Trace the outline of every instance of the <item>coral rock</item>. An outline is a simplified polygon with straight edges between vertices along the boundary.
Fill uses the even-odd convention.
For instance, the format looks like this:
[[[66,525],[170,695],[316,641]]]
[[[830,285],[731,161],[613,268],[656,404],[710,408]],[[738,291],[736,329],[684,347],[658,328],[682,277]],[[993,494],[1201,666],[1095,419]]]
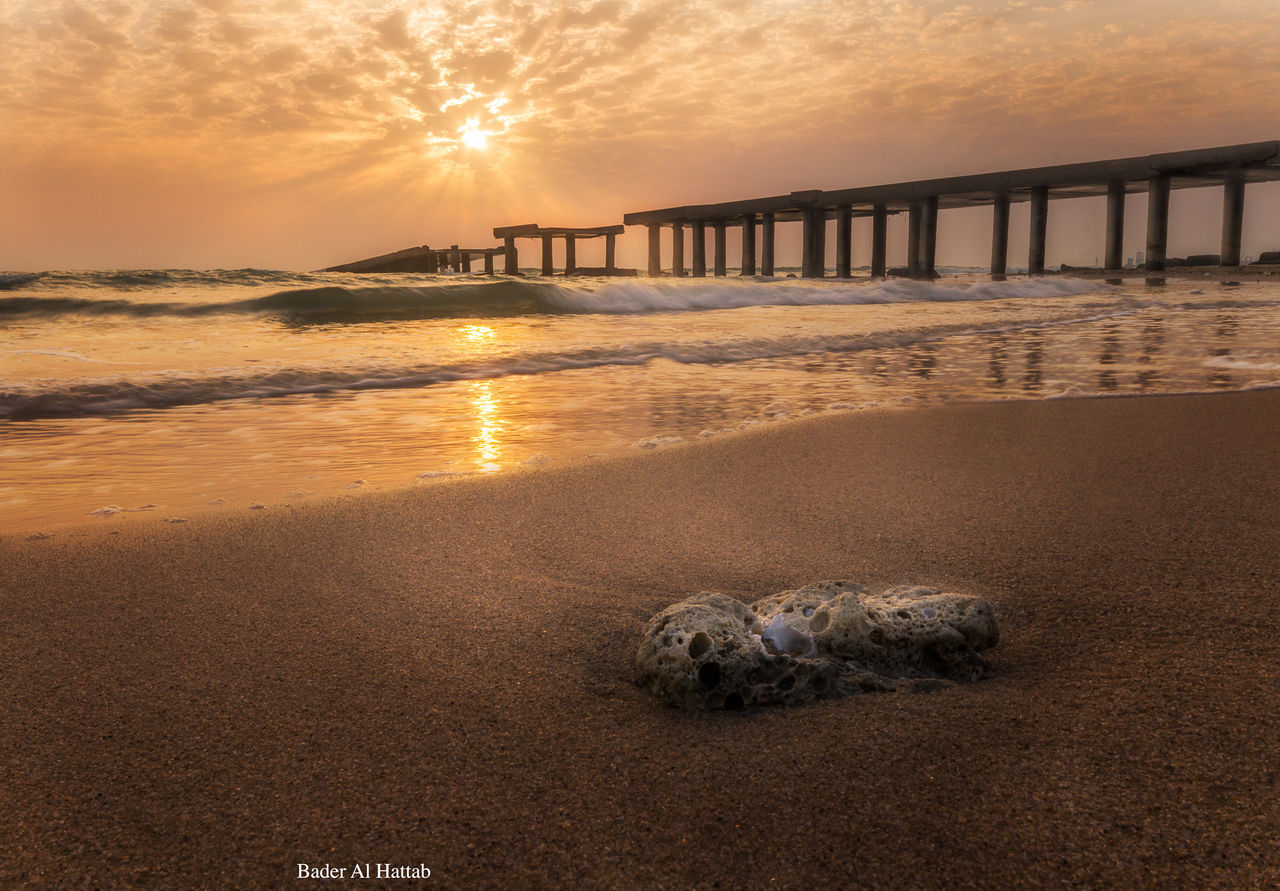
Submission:
[[[638,682],[670,704],[685,709],[743,708],[750,705],[797,704],[821,698],[875,690],[930,690],[954,681],[975,681],[988,673],[981,652],[999,642],[998,626],[991,606],[982,598],[942,592],[932,588],[901,586],[876,594],[855,583],[842,581],[817,584],[763,598],[750,606],[726,595],[704,592],[665,608],[647,623],[635,661]]]

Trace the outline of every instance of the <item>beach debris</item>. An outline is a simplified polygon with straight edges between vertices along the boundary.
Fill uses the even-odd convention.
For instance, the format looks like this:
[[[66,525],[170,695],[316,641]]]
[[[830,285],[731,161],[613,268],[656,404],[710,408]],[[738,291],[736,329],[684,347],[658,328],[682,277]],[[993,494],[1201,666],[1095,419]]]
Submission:
[[[112,516],[122,511],[123,509],[116,505],[107,506],[101,507],[90,512],[91,515],[108,516]]]
[[[164,522],[174,524],[179,524],[188,522],[188,518],[176,516],[169,516],[164,518]]]
[[[209,501],[208,504],[212,506],[218,506],[225,505],[227,502],[226,498],[218,497]]]
[[[265,510],[267,506],[263,503],[259,502],[254,502],[249,505],[249,510]]]
[[[54,533],[46,531],[38,531],[30,533],[26,536],[25,541],[31,541],[42,540],[54,537]]]
[[[999,636],[994,610],[985,599],[919,586],[895,586],[875,595],[863,585],[847,581],[826,581],[762,598],[750,605],[722,593],[702,592],[665,608],[646,624],[634,663],[638,684],[673,706],[686,709],[740,709],[754,705],[796,704],[863,691],[933,691],[954,682],[979,680],[989,672],[981,652],[997,644]]]

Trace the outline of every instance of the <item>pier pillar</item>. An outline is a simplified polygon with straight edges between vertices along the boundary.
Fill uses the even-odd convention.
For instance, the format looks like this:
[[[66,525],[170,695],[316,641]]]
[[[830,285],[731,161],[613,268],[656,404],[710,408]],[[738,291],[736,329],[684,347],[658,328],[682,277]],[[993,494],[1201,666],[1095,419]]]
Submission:
[[[661,224],[648,224],[648,263],[647,274],[651,277],[657,277],[661,275],[660,246]]]
[[[469,274],[472,270],[472,254],[468,251],[461,252],[461,271]]]
[[[673,222],[671,227],[672,231],[672,267],[671,274],[675,277],[684,277],[685,273],[684,254],[684,228],[683,223]]]
[[[761,255],[760,274],[764,276],[773,276],[775,272],[775,251],[774,247],[775,227],[775,218],[773,212],[766,212],[761,215],[762,232],[761,237]]]
[[[1028,274],[1039,275],[1044,273],[1047,237],[1048,186],[1034,186],[1031,193],[1030,229],[1028,256]]]
[[[705,233],[706,225],[705,221],[699,220],[692,223],[692,275],[696,277],[706,277],[707,273],[706,256],[706,242]]]
[[[921,242],[920,257],[921,275],[930,278],[936,277],[936,255],[937,233],[938,201],[937,196],[930,196],[923,201],[921,221]]]
[[[840,278],[848,278],[851,274],[852,237],[852,205],[841,205],[837,210],[836,276]]]
[[[724,221],[715,221],[713,225],[714,235],[714,276],[727,276],[726,257],[726,225]]]
[[[1164,271],[1167,245],[1169,195],[1170,191],[1170,174],[1160,172],[1148,180],[1148,215],[1147,222],[1146,267],[1147,271]]]
[[[886,257],[887,253],[887,207],[882,204],[876,204],[873,209],[871,263],[871,277],[885,277],[887,269]]]
[[[605,267],[607,272],[610,272],[616,268],[616,234],[610,233],[606,235],[605,260]]]
[[[428,251],[426,258],[426,273],[437,273],[439,270],[439,251]]]
[[[1120,270],[1123,266],[1123,237],[1126,191],[1126,185],[1122,180],[1108,183],[1106,228],[1104,258],[1104,270]]]
[[[1245,184],[1243,173],[1239,171],[1232,171],[1228,175],[1224,185],[1224,197],[1220,265],[1236,267],[1240,265]]]
[[[742,240],[741,276],[754,276],[756,272],[755,231],[756,227],[754,214],[745,214],[742,219],[741,232]]]
[[[484,271],[486,275],[494,275],[494,256],[492,252],[486,251],[484,254]]]
[[[504,239],[505,273],[509,275],[514,275],[518,274],[518,253],[514,236],[506,236]]]
[[[992,276],[1004,276],[1007,270],[1010,204],[1008,195],[997,195],[993,203],[992,244],[991,250],[990,271]]]
[[[565,274],[568,275],[576,274],[577,270],[576,259],[576,239],[574,235],[570,234],[565,236]]]
[[[542,243],[542,265],[541,274],[548,277],[554,273],[553,258],[553,236],[549,235],[541,235]]]
[[[450,262],[452,269],[456,272],[461,272],[462,270],[461,254],[458,245],[455,244],[450,246]]]
[[[805,209],[803,219],[803,241],[802,278],[821,278],[825,276],[825,227],[826,223],[825,208],[813,207]]]
[[[908,226],[908,239],[907,262],[908,272],[912,277],[920,274],[920,246],[921,224],[923,209],[919,202],[912,202],[909,207]]]

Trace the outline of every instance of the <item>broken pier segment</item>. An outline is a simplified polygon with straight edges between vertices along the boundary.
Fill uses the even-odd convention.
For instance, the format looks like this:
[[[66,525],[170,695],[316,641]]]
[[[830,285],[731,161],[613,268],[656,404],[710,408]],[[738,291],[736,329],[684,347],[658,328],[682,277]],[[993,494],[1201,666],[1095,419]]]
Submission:
[[[518,254],[516,246],[516,238],[529,238],[540,239],[542,244],[541,274],[549,276],[555,273],[553,258],[553,244],[555,238],[563,238],[565,242],[565,275],[638,275],[637,270],[616,267],[616,237],[625,231],[625,225],[615,225],[592,227],[545,227],[531,223],[513,226],[495,227],[493,233],[494,237],[504,240],[505,272],[512,275],[518,274]],[[578,239],[606,238],[605,267],[580,267],[576,261],[576,243]]]

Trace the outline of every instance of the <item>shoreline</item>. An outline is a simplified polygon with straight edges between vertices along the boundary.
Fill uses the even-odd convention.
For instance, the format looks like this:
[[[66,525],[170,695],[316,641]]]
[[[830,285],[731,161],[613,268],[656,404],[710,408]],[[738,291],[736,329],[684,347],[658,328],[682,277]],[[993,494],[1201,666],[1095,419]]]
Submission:
[[[1265,884],[1280,877],[1278,782],[1280,647],[1273,618],[1280,613],[1280,477],[1272,459],[1280,427],[1280,392],[1264,390],[1152,399],[1071,399],[976,403],[818,416],[639,454],[186,524],[142,523],[30,541],[0,537],[0,672],[10,717],[0,735],[9,780],[0,791],[0,880],[117,885],[140,881],[290,883],[299,864],[422,863],[447,884],[711,885],[1156,883]],[[750,599],[827,578],[925,584],[989,598],[1002,621],[992,679],[927,695],[871,695],[745,714],[685,714],[664,707],[631,683],[633,635],[656,610],[701,589]]]

